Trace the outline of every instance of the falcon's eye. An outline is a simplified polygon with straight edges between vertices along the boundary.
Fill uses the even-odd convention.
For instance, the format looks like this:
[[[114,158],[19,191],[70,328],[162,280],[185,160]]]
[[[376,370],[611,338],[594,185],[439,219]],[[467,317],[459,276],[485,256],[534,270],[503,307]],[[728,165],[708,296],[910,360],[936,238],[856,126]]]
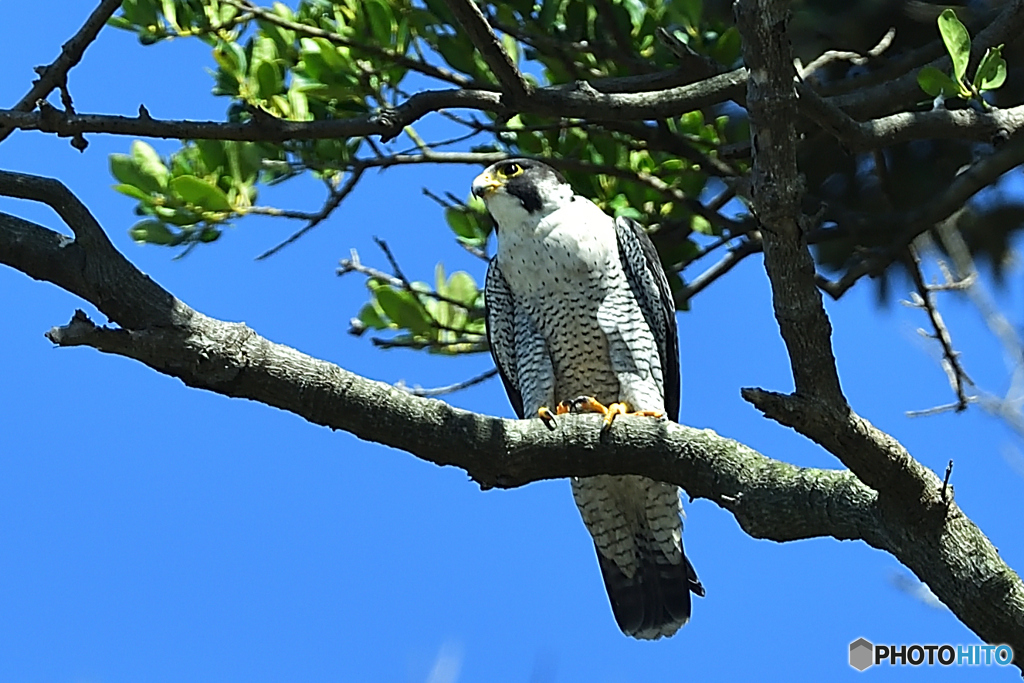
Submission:
[[[500,167],[497,169],[498,175],[504,178],[510,178],[518,175],[523,172],[523,167],[517,163],[513,162]]]

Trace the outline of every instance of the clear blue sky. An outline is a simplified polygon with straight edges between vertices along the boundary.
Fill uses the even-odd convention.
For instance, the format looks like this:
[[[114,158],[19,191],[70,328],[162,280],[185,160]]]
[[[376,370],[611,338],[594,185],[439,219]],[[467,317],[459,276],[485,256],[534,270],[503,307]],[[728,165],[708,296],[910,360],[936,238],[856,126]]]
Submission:
[[[975,643],[979,640],[944,609],[933,608],[894,587],[893,576],[911,576],[893,558],[862,543],[820,539],[784,544],[749,539],[729,514],[706,500],[689,504],[685,544],[708,594],[695,602],[692,621],[674,638],[653,643],[628,640],[614,626],[592,548],[564,481],[531,485],[520,490],[480,492],[461,471],[437,468],[405,454],[320,428],[265,406],[194,390],[132,361],[86,349],[54,349],[42,335],[85,304],[68,293],[0,267],[0,681],[429,681],[492,682],[749,680],[756,676],[819,681],[822,677],[1015,678],[1015,670],[875,669],[859,675],[846,665],[848,643],[860,636],[882,643]],[[84,155],[52,136],[19,132],[0,146],[0,168],[59,177],[84,200],[130,260],[194,308],[218,318],[246,322],[263,335],[377,380],[434,386],[458,381],[489,368],[489,357],[442,358],[404,351],[381,352],[346,334],[347,322],[366,298],[361,280],[334,276],[337,260],[356,247],[367,263],[385,264],[371,237],[388,239],[409,277],[430,280],[436,260],[482,279],[485,267],[456,246],[439,210],[420,193],[423,187],[465,195],[476,168],[399,169],[369,177],[328,223],[266,262],[252,260],[296,226],[269,220],[248,220],[182,261],[166,250],[129,241],[132,201],[112,191],[106,155],[128,150],[129,138],[91,136]],[[925,316],[905,307],[876,308],[872,287],[864,286],[829,307],[843,386],[857,411],[898,438],[924,463],[940,471],[952,457],[957,500],[1015,568],[1024,568],[1024,481],[1002,454],[1021,443],[999,422],[978,411],[913,420],[903,412],[952,400],[932,348],[914,332]],[[791,389],[787,360],[771,314],[768,285],[758,258],[749,259],[679,316],[683,377],[682,421],[738,439],[774,457],[809,466],[837,467],[835,459],[789,430],[766,421],[739,397],[740,386]],[[196,41],[141,48],[131,35],[107,29],[71,75],[70,88],[79,112],[134,114],[141,102],[157,117],[221,118],[227,102],[210,96],[209,51]],[[5,54],[0,101],[9,107],[28,89],[35,65],[50,63],[95,3],[44,0],[5,4],[0,36]],[[1008,381],[999,348],[971,307],[949,296],[941,304],[970,374],[984,386],[1001,391]],[[493,381],[449,398],[460,407],[506,417],[512,414],[499,382]],[[307,181],[264,192],[260,203],[303,209],[318,207],[319,188]],[[63,230],[50,210],[4,199],[0,209]],[[1020,271],[999,301],[1021,323]]]

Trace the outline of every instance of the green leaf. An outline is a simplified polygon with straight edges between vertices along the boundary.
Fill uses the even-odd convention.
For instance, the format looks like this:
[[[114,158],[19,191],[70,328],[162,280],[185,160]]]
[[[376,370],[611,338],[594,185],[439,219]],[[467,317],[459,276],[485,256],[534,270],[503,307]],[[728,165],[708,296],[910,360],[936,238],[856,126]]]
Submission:
[[[941,35],[953,63],[955,80],[963,82],[969,60],[971,43],[969,34],[952,9],[947,8],[938,16],[938,24]]]
[[[437,293],[443,296],[447,296],[446,282],[447,283],[446,275],[443,263],[439,262],[435,266],[435,289]]]
[[[693,214],[691,218],[691,228],[696,232],[706,235],[712,236],[718,233],[706,218],[697,214]]]
[[[253,43],[250,62],[254,64],[265,62],[273,62],[277,60],[278,56],[277,46],[275,42],[272,38],[264,36],[258,36]]]
[[[110,173],[122,184],[133,186],[146,194],[162,192],[162,187],[158,180],[142,172],[130,155],[120,154],[113,154],[109,156]]]
[[[734,25],[723,32],[715,43],[710,52],[711,56],[722,65],[727,66],[731,66],[739,59],[742,46],[739,32]]]
[[[1003,85],[1006,79],[1006,63],[1001,54],[1003,44],[993,48],[989,48],[984,55],[975,75],[974,84],[975,88],[980,91],[995,89]]]
[[[678,8],[692,27],[697,27],[700,25],[702,13],[702,0],[680,0],[678,3]]]
[[[152,201],[153,197],[136,186],[122,183],[114,186],[114,190],[140,201],[148,203]]]
[[[388,5],[381,0],[363,0],[361,5],[367,17],[371,33],[381,47],[388,47],[394,42],[393,37],[396,27],[394,17]]]
[[[142,173],[152,178],[158,182],[161,187],[166,187],[167,182],[169,175],[169,171],[160,156],[149,144],[141,141],[136,141],[131,144],[130,153],[134,162]]]
[[[564,0],[541,0],[541,7],[537,22],[541,26],[553,26],[557,19],[561,9]]]
[[[433,326],[426,316],[423,307],[418,303],[410,292],[385,286],[377,289],[376,294],[377,300],[383,311],[395,324],[416,334],[428,334]]]
[[[933,66],[925,66],[918,73],[917,80],[920,87],[930,96],[935,97],[941,94],[945,97],[956,97],[960,95],[960,87],[950,76]]]
[[[324,61],[331,73],[341,72],[348,66],[347,61],[343,58],[340,49],[324,38],[316,38],[312,40],[318,48],[318,53]]]
[[[222,190],[211,183],[195,176],[186,175],[175,178],[171,181],[171,190],[186,202],[210,211],[231,211],[232,207],[226,195]]]
[[[459,302],[463,304],[468,308],[473,307],[478,296],[479,290],[472,276],[468,273],[464,271],[457,271],[449,277],[446,289],[448,298]]]
[[[437,49],[449,66],[456,70],[471,76],[476,76],[476,63],[473,56],[476,51],[465,37],[449,35],[440,35],[437,40]]]
[[[313,120],[313,118],[309,111],[308,100],[305,94],[293,88],[288,90],[288,99],[291,109],[291,116],[292,120],[301,121]]]
[[[367,302],[360,310],[356,318],[350,321],[350,332],[357,335],[361,334],[368,328],[378,330],[382,330],[388,328],[388,323],[382,318],[373,304]]]
[[[444,0],[424,0],[424,3],[430,12],[439,20],[444,23],[454,26],[458,25],[453,15]]]
[[[274,95],[280,93],[283,88],[283,78],[276,64],[270,61],[261,61],[256,68],[256,80],[258,87],[258,94],[263,99],[268,99]]]
[[[177,22],[176,9],[174,0],[162,0],[162,12],[168,24],[176,30],[180,31],[180,28]]]
[[[508,34],[503,34],[501,38],[502,45],[509,56],[513,64],[518,64],[519,60],[518,47],[518,42],[514,37]]]
[[[122,4],[122,11],[125,18],[135,26],[147,27],[156,25],[158,18],[156,5],[150,0],[126,0]]]
[[[488,229],[480,223],[480,216],[475,212],[453,207],[445,209],[445,216],[449,226],[461,241],[472,246],[481,247],[486,244]]]
[[[124,30],[134,31],[134,24],[125,17],[123,16],[114,16],[107,21],[107,25],[116,28]]]
[[[221,168],[226,165],[227,159],[224,147],[227,143],[216,140],[198,140],[194,143],[199,151],[201,159],[207,170],[211,172]]]
[[[244,51],[237,43],[221,40],[218,44],[213,53],[214,58],[221,70],[235,79],[238,79],[241,75],[247,71],[247,59]]]
[[[142,221],[130,228],[128,232],[130,237],[138,243],[149,243],[167,246],[177,244],[180,238],[173,234],[163,222],[151,219]]]
[[[181,227],[186,227],[195,225],[203,218],[193,211],[182,208],[175,208],[163,206],[153,206],[152,213],[166,223]]]

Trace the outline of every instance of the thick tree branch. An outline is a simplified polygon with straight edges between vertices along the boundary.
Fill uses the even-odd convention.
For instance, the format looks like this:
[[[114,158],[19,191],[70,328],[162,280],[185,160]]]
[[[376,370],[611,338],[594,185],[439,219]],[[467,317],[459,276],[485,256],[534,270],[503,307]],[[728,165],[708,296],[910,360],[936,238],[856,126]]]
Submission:
[[[554,432],[535,420],[503,420],[459,410],[437,400],[417,397],[387,384],[372,381],[263,338],[243,324],[218,321],[194,311],[137,270],[104,237],[89,213],[56,181],[2,173],[0,194],[44,201],[70,222],[76,240],[6,214],[0,214],[0,262],[38,279],[50,281],[94,304],[120,328],[99,327],[79,311],[68,325],[52,329],[47,336],[59,346],[85,346],[135,359],[190,386],[264,403],[294,413],[311,422],[406,451],[431,463],[461,467],[484,487],[513,487],[543,479],[602,474],[641,474],[682,486],[691,496],[710,499],[731,512],[749,535],[783,541],[820,536],[861,540],[890,553],[917,573],[954,612],[987,641],[1007,643],[1024,652],[1024,585],[989,542],[952,501],[942,501],[940,481],[889,437],[886,446],[903,465],[929,481],[932,496],[914,517],[848,472],[797,467],[766,457],[741,444],[711,432],[651,419],[621,417],[611,430],[601,430],[598,415],[561,416]],[[761,394],[754,402],[772,408],[773,417],[784,416],[831,449],[876,449],[878,434],[862,420],[854,424],[855,443],[835,444],[851,435],[827,432],[843,415],[824,415],[830,409],[817,401]]]
[[[755,212],[762,227],[766,268],[771,282],[776,316],[793,368],[796,391],[793,396],[746,388],[742,394],[768,416],[816,441],[846,464],[859,479],[879,493],[878,505],[903,522],[901,534],[914,527],[922,545],[942,544],[943,539],[926,530],[942,528],[942,534],[963,532],[959,520],[973,527],[960,513],[951,514],[950,504],[943,495],[944,487],[935,474],[915,460],[897,441],[855,414],[848,406],[840,388],[830,341],[831,328],[815,283],[814,265],[808,250],[800,204],[802,186],[796,163],[796,88],[786,28],[788,9],[782,0],[739,0],[736,5],[737,25],[744,39],[744,56],[750,72],[747,97],[754,159],[751,186]],[[955,605],[956,571],[947,560],[932,559],[945,566],[939,570],[917,557],[904,561],[976,634],[993,643],[1006,636],[993,629],[993,615],[975,605]],[[979,589],[1019,582],[1017,575],[983,573]],[[1024,620],[1014,618],[1018,629],[1024,626]]]
[[[820,293],[814,285],[814,265],[800,221],[803,187],[796,160],[797,138],[797,99],[794,85],[795,71],[785,30],[788,9],[780,2],[747,0],[736,4],[737,25],[744,39],[744,57],[750,72],[747,94],[754,162],[751,177],[753,208],[762,229],[766,269],[772,286],[775,315],[788,350],[797,394],[818,399],[830,404],[845,405],[831,347],[831,326],[825,313]]]

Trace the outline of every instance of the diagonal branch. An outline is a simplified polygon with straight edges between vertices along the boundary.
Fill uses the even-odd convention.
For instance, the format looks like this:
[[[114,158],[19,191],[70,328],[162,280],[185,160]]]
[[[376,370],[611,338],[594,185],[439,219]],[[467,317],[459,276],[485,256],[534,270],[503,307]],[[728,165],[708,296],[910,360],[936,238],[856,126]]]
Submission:
[[[929,534],[924,528],[946,527],[951,521],[951,510],[940,479],[890,436],[851,411],[841,391],[831,345],[831,327],[815,284],[814,265],[808,250],[800,204],[803,189],[795,159],[796,88],[786,26],[789,12],[783,0],[738,0],[736,7],[737,25],[743,38],[745,60],[750,71],[747,97],[754,157],[751,190],[764,244],[765,266],[771,282],[776,319],[789,353],[796,389],[792,395],[745,388],[741,395],[768,416],[814,440],[846,464],[859,480],[878,492],[880,504],[911,526],[921,525],[915,533]],[[955,570],[941,559],[905,558],[905,564],[982,639],[998,643],[1003,636],[994,625],[990,611],[955,601]],[[980,586],[1006,585],[1007,575],[995,576],[986,571]],[[936,572],[935,561],[947,567]]]
[[[367,167],[356,162],[350,170],[349,177],[341,187],[336,189],[332,188],[328,198],[321,210],[309,217],[306,225],[281,242],[257,256],[255,260],[263,260],[273,255],[294,242],[319,225],[328,217],[355,188],[365,171]]]
[[[75,35],[63,45],[61,53],[56,60],[46,67],[38,67],[39,78],[34,82],[31,88],[13,108],[14,111],[27,112],[34,110],[39,100],[43,100],[56,88],[65,87],[68,72],[79,63],[86,49],[96,38],[99,32],[117,9],[122,5],[121,0],[102,0]],[[14,128],[0,123],[0,141],[4,140],[13,132]]]
[[[525,79],[491,28],[478,5],[472,0],[445,0],[446,4],[483,58],[500,84],[504,93],[508,95],[511,103],[515,104],[527,98],[533,90],[533,86]]]
[[[947,219],[960,209],[976,194],[1024,162],[1024,136],[1016,136],[1001,146],[993,153],[980,159],[959,174],[941,195],[923,203],[923,208],[908,214],[903,213],[893,216],[893,220],[884,222],[898,232],[887,248],[863,259],[853,266],[837,281],[819,280],[820,288],[837,300],[864,276],[880,273],[898,258],[916,237],[937,224]]]
[[[957,397],[955,409],[958,413],[966,410],[972,398],[966,395],[966,384],[973,384],[960,361],[960,353],[954,349],[950,333],[937,307],[934,296],[935,290],[946,285],[929,286],[924,280],[920,257],[912,243],[908,248],[910,264],[909,270],[917,291],[909,305],[924,309],[929,317],[934,333],[928,336],[938,341],[941,347],[946,370]]]

